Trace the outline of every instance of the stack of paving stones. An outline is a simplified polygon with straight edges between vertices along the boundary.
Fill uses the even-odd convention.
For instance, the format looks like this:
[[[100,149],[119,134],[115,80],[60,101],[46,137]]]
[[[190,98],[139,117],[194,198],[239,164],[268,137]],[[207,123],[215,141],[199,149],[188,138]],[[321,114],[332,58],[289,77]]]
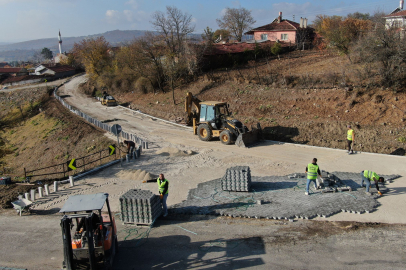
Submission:
[[[246,192],[250,191],[251,185],[251,174],[250,167],[246,166],[235,166],[237,167],[232,167],[227,169],[225,174],[221,180],[221,186],[222,190],[227,191],[244,191]]]
[[[378,196],[374,185],[371,186],[372,195],[366,194],[365,189],[360,187],[361,179],[360,173],[334,172],[329,176],[334,177],[342,186],[351,187],[351,191],[324,193],[320,190],[312,189],[309,196],[305,196],[306,175],[302,173],[284,176],[252,177],[251,192],[245,193],[222,190],[222,179],[217,179],[202,183],[195,189],[190,190],[187,199],[181,203],[171,206],[169,210],[171,214],[202,215],[218,215],[236,217],[274,219],[278,220],[311,219],[317,217],[328,217],[340,212],[346,212],[360,214],[373,212],[379,205],[377,201]],[[401,176],[396,175],[382,176],[389,182]],[[384,194],[389,191],[384,185],[380,184],[380,191]],[[257,205],[257,201],[264,202]]]
[[[124,194],[119,198],[120,202],[121,218],[124,223],[130,223],[148,225],[152,224],[162,213],[162,208],[159,197],[148,190],[135,189],[131,189]]]

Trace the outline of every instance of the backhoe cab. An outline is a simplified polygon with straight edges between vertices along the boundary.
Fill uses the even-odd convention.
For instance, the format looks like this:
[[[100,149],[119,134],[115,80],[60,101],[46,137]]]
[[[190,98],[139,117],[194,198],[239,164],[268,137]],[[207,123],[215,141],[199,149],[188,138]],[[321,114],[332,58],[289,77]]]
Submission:
[[[209,141],[213,138],[218,137],[223,144],[231,144],[235,142],[236,146],[245,147],[254,144],[262,139],[262,130],[258,122],[257,128],[253,128],[250,132],[247,127],[238,120],[232,118],[229,109],[229,105],[225,102],[212,101],[202,102],[196,97],[194,97],[190,91],[187,95],[185,102],[185,110],[187,114],[187,125],[193,125],[194,134],[199,136],[200,139],[204,141]],[[193,109],[193,104],[195,108]]]

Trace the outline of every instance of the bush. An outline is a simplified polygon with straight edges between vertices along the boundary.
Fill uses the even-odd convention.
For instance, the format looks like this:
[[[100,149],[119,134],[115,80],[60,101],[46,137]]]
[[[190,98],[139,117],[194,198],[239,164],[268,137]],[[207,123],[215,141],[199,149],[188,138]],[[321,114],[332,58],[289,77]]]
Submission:
[[[140,92],[144,94],[151,93],[153,92],[153,87],[151,83],[148,79],[144,77],[140,77],[134,84],[134,90],[138,92]]]

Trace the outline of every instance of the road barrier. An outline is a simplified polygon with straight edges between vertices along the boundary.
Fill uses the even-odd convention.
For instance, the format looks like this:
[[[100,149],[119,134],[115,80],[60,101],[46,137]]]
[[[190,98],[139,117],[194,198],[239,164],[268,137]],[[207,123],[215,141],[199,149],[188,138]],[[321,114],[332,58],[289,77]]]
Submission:
[[[59,87],[55,87],[54,94],[55,98],[59,101],[60,101],[62,105],[69,109],[72,112],[78,115],[83,118],[90,123],[111,133],[112,133],[112,126],[111,126],[96,119],[91,117],[65,102],[64,99],[57,95],[57,91]],[[131,140],[138,144],[141,147],[147,146],[149,144],[145,144],[143,139],[134,134],[129,133],[124,131],[123,131],[118,135],[124,140]]]

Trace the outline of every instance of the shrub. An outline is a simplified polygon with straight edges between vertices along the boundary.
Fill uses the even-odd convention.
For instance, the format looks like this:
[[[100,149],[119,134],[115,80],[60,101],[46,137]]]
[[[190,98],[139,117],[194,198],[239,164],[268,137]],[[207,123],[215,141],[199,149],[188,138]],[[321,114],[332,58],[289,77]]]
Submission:
[[[140,77],[135,83],[134,86],[134,90],[140,92],[144,94],[151,93],[153,92],[153,87],[151,83],[148,79],[144,77]]]

